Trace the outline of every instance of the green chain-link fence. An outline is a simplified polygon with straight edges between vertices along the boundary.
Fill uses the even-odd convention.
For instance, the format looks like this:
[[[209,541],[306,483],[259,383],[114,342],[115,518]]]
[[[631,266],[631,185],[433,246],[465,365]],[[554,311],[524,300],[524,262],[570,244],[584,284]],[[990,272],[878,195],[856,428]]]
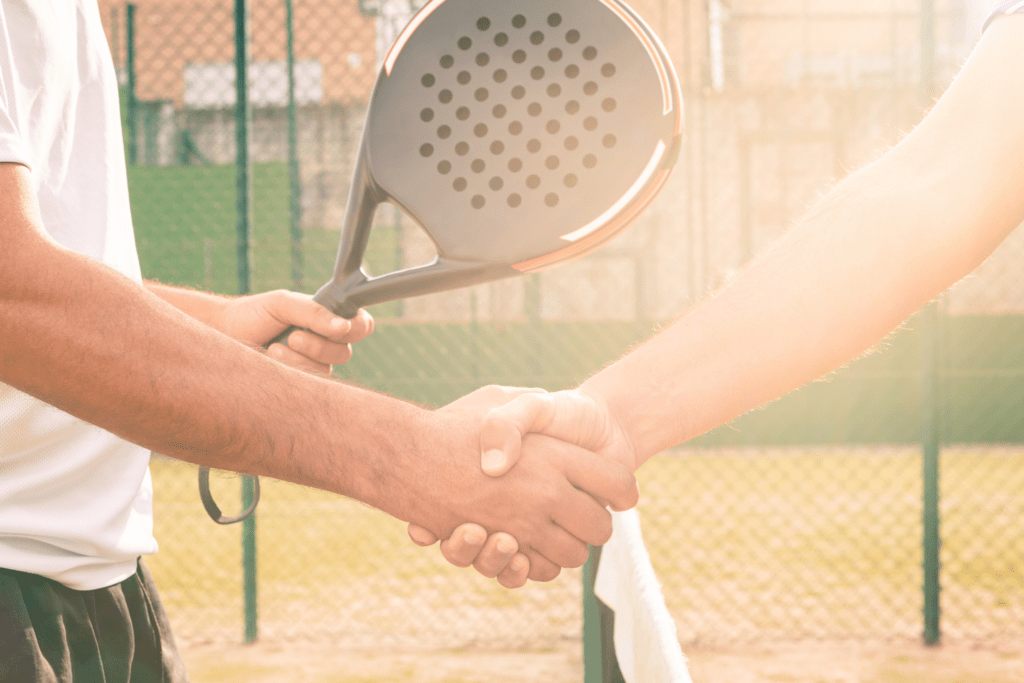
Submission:
[[[709,644],[814,638],[919,639],[924,627],[922,412],[938,416],[941,632],[946,639],[986,641],[1024,636],[1024,272],[1024,236],[1018,231],[978,272],[945,296],[936,325],[914,318],[877,352],[792,395],[648,463],[640,472],[645,537],[683,641]],[[573,385],[711,292],[782,231],[834,180],[877,157],[920,119],[930,79],[941,92],[977,37],[985,3],[833,0],[637,0],[634,4],[669,46],[686,92],[687,138],[670,185],[639,225],[597,255],[537,276],[374,307],[378,328],[339,375],[411,400],[439,406],[487,382],[562,388]],[[262,638],[327,639],[342,644],[535,646],[580,636],[579,571],[511,594],[408,543],[402,525],[347,499],[267,481],[257,523],[259,630]],[[289,59],[287,0],[251,0],[253,289],[288,287],[312,292],[330,273],[365,105],[382,55],[413,9],[407,0],[293,0],[293,59]],[[100,1],[122,79],[133,215],[144,272],[150,279],[237,293],[233,6],[229,0],[173,3],[142,0],[132,6]],[[212,525],[199,505],[193,467],[158,458],[153,462],[159,553],[151,562],[180,638],[193,642],[242,638],[240,530]],[[379,214],[368,257],[371,270],[382,272],[430,259],[430,244],[409,221],[387,206]],[[214,492],[227,503],[238,500],[238,479],[220,478]],[[930,375],[936,391],[920,391]]]

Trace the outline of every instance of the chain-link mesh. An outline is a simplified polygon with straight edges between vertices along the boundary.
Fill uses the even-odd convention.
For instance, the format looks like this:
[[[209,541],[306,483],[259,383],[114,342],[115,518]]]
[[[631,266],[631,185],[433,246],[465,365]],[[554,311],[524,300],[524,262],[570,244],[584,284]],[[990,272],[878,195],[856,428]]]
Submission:
[[[937,1],[934,64],[922,62],[920,7],[917,1],[636,0],[633,4],[668,44],[686,94],[686,139],[671,183],[639,224],[598,254],[540,275],[374,307],[379,329],[339,372],[344,378],[436,406],[487,383],[563,388],[573,385],[719,286],[789,226],[836,179],[876,158],[919,120],[922,70],[944,88],[978,36],[985,2]],[[646,465],[640,472],[645,537],[683,641],[711,644],[808,638],[911,639],[922,633],[922,467],[920,437],[921,344],[915,320],[871,356]],[[258,520],[260,633],[264,638],[329,639],[343,644],[490,645],[520,647],[579,637],[579,572],[513,593],[443,563],[436,551],[413,548],[400,524],[355,502],[267,480]],[[133,8],[100,0],[121,82],[135,230],[146,277],[228,293],[237,292],[233,5],[226,0],[175,3],[141,0]],[[414,8],[405,0],[294,0],[294,99],[290,107],[286,0],[252,0],[253,288],[314,291],[331,270],[366,103],[383,54]],[[986,641],[1024,636],[1024,422],[1020,397],[1024,394],[1024,235],[1019,230],[978,272],[946,296],[942,321],[941,410],[942,631],[947,639]],[[209,523],[198,501],[193,467],[155,459],[159,553],[151,562],[180,637],[187,641],[237,640],[242,632],[239,530]],[[366,262],[375,274],[425,262],[433,253],[429,240],[398,211],[387,205],[379,212]],[[238,503],[238,479],[219,478],[214,492],[229,508]]]

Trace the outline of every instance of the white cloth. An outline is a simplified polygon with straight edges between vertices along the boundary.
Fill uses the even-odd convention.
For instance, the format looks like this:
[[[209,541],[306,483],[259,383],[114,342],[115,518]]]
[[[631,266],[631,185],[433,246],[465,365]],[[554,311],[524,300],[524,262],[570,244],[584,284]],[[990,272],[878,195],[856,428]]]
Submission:
[[[613,513],[613,536],[603,547],[595,581],[594,594],[614,612],[614,647],[622,675],[627,683],[692,683],[677,637],[675,624],[666,607],[660,586],[642,538],[638,515],[635,510]]]
[[[72,250],[95,259],[140,283],[141,276],[131,223],[116,77],[95,0],[4,0],[0,6],[0,161],[27,165],[38,199],[44,228],[55,241]],[[152,532],[152,486],[148,470],[149,452],[0,383],[0,563],[1,567],[43,575],[80,591],[110,586],[134,574],[138,556],[157,551]]]

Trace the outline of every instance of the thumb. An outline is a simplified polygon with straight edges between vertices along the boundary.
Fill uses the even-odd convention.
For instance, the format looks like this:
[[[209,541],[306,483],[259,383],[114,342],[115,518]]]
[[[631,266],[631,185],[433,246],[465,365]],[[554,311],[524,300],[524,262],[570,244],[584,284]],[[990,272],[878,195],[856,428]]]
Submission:
[[[527,433],[541,431],[550,423],[554,410],[553,394],[528,393],[520,396],[504,405],[490,411],[481,424],[481,465],[484,472],[490,476],[497,477],[503,475],[515,465],[520,456],[522,438]]]

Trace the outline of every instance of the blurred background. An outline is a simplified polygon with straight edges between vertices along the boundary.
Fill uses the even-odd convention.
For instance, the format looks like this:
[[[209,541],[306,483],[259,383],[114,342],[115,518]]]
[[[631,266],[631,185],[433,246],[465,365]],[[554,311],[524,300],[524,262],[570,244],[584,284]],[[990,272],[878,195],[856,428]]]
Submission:
[[[684,647],[801,642],[937,642],[983,645],[1024,639],[1024,234],[1019,229],[983,266],[873,353],[759,411],[655,458],[640,471],[644,533]],[[640,223],[592,256],[538,275],[373,307],[378,330],[337,373],[343,378],[428,405],[440,406],[486,383],[569,388],[713,292],[780,234],[837,180],[881,155],[915,125],[968,57],[993,2],[985,0],[635,0],[631,4],[663,39],[674,60],[685,95],[686,136],[674,176]],[[197,497],[194,467],[159,458],[153,461],[160,553],[150,561],[180,640],[187,644],[322,641],[347,647],[490,648],[521,650],[580,640],[580,572],[511,593],[475,575],[446,567],[437,551],[412,547],[401,524],[352,501],[267,480],[249,542],[253,552],[243,564],[240,527],[221,528],[208,521]],[[387,48],[418,6],[408,0],[251,0],[250,133],[254,219],[251,229],[251,287],[316,291],[332,270],[353,161],[371,88]],[[136,237],[145,277],[229,294],[238,293],[234,7],[230,0],[99,1],[119,77]],[[367,262],[375,273],[427,262],[434,248],[412,220],[386,205],[378,213]],[[224,508],[238,505],[239,479],[224,476],[213,483]]]

